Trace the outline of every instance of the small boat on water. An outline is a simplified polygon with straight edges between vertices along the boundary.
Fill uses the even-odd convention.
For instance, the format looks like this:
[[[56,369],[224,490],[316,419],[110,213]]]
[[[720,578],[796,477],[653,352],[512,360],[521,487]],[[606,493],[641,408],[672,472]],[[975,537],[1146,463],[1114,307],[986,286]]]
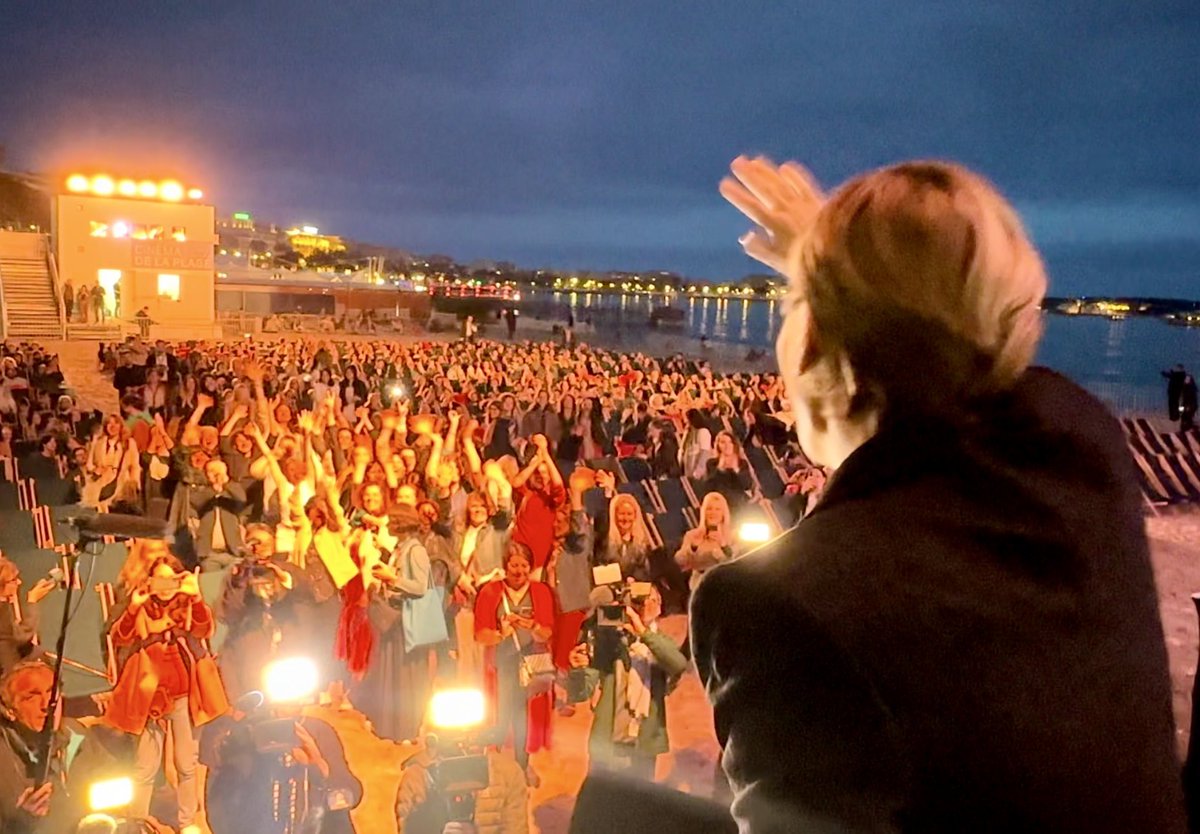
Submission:
[[[649,325],[652,327],[664,327],[681,328],[686,326],[686,312],[679,308],[664,306],[654,307],[649,318]]]

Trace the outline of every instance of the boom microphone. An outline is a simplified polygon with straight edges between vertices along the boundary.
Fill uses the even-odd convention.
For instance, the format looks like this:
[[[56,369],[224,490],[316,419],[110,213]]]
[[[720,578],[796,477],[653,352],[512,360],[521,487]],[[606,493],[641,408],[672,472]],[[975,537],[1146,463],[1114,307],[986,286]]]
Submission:
[[[616,598],[610,586],[603,585],[593,588],[589,593],[589,600],[588,598],[589,609],[594,610],[601,607],[616,604]]]
[[[77,530],[81,538],[97,539],[109,536],[119,540],[136,538],[157,539],[170,539],[170,529],[165,521],[136,515],[109,513],[97,513],[93,514],[69,516],[63,519],[63,523],[67,524]]]

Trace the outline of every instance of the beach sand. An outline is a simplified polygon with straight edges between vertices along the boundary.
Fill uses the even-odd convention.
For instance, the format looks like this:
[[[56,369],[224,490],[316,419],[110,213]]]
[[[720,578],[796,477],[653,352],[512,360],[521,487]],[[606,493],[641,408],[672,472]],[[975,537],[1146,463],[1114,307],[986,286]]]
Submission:
[[[1149,517],[1146,523],[1157,584],[1166,645],[1169,655],[1180,755],[1185,751],[1191,711],[1191,690],[1197,664],[1198,617],[1189,595],[1200,590],[1200,508]],[[668,699],[668,727],[673,750],[659,760],[658,779],[704,796],[710,794],[718,747],[713,733],[711,712],[696,674],[690,671]],[[336,725],[346,747],[349,765],[366,787],[363,803],[354,814],[357,830],[363,834],[391,834],[396,831],[390,811],[403,760],[411,753],[411,748],[378,739],[369,730],[361,714],[354,711],[324,716]],[[534,755],[534,766],[541,776],[541,786],[532,791],[532,816],[535,829],[549,834],[566,831],[572,807],[586,772],[586,739],[590,721],[589,709],[582,705],[571,718],[556,717],[554,729],[554,749]],[[97,407],[111,412],[117,404],[110,380],[97,372],[94,343],[48,343],[61,356],[64,374],[84,407]],[[663,629],[681,641],[686,627],[681,616],[666,620]],[[654,351],[654,345],[670,348],[670,335],[650,338],[648,347],[624,347],[666,354],[674,350]],[[438,335],[404,337],[405,342],[438,339]],[[518,337],[530,337],[529,328],[518,330]]]

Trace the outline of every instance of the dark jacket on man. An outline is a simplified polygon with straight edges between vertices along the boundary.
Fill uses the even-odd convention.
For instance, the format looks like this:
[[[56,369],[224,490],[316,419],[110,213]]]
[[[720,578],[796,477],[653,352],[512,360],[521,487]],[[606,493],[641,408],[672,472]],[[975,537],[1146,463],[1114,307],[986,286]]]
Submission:
[[[219,494],[209,485],[192,488],[190,499],[199,521],[195,545],[197,554],[201,560],[211,557],[213,553],[213,542],[214,526],[219,522],[228,554],[236,554],[243,548],[239,519],[247,506],[246,488],[241,484],[230,480]]]
[[[710,571],[692,601],[692,642],[696,663],[712,700],[725,769],[735,792],[734,814],[748,831],[1183,833],[1185,827],[1166,654],[1134,473],[1119,426],[1096,400],[1060,376],[1038,369],[1027,372],[1014,391],[958,421],[930,418],[890,420],[844,463],[813,512],[790,533],[739,560]]]

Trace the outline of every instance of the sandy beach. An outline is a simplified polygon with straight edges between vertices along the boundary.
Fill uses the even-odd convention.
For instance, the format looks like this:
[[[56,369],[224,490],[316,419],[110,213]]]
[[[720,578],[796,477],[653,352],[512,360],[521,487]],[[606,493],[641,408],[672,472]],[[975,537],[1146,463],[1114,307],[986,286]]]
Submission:
[[[1165,639],[1169,655],[1180,753],[1186,748],[1191,709],[1191,690],[1197,664],[1197,641],[1200,634],[1191,594],[1200,590],[1200,508],[1148,517],[1146,524],[1159,595]],[[668,699],[668,725],[673,751],[660,759],[658,779],[705,796],[710,792],[718,748],[713,734],[711,712],[695,673],[689,673]],[[412,749],[376,738],[356,711],[326,716],[338,727],[346,746],[351,769],[365,782],[367,795],[355,815],[357,830],[371,834],[393,834],[390,810],[403,761]],[[556,718],[553,750],[534,755],[533,762],[543,782],[533,792],[533,820],[537,831],[565,832],[574,800],[586,772],[586,738],[591,716],[583,706],[573,716]],[[64,373],[84,407],[114,410],[117,400],[109,379],[97,372],[95,343],[47,343],[47,347],[60,353]],[[640,349],[653,353],[669,353],[670,336],[652,337]],[[686,627],[682,617],[668,619],[664,629],[681,640]],[[400,338],[410,342],[453,337],[432,334]],[[523,322],[517,337],[530,337],[534,328]],[[773,357],[767,357],[762,365],[770,368]],[[489,335],[498,335],[495,326]]]

